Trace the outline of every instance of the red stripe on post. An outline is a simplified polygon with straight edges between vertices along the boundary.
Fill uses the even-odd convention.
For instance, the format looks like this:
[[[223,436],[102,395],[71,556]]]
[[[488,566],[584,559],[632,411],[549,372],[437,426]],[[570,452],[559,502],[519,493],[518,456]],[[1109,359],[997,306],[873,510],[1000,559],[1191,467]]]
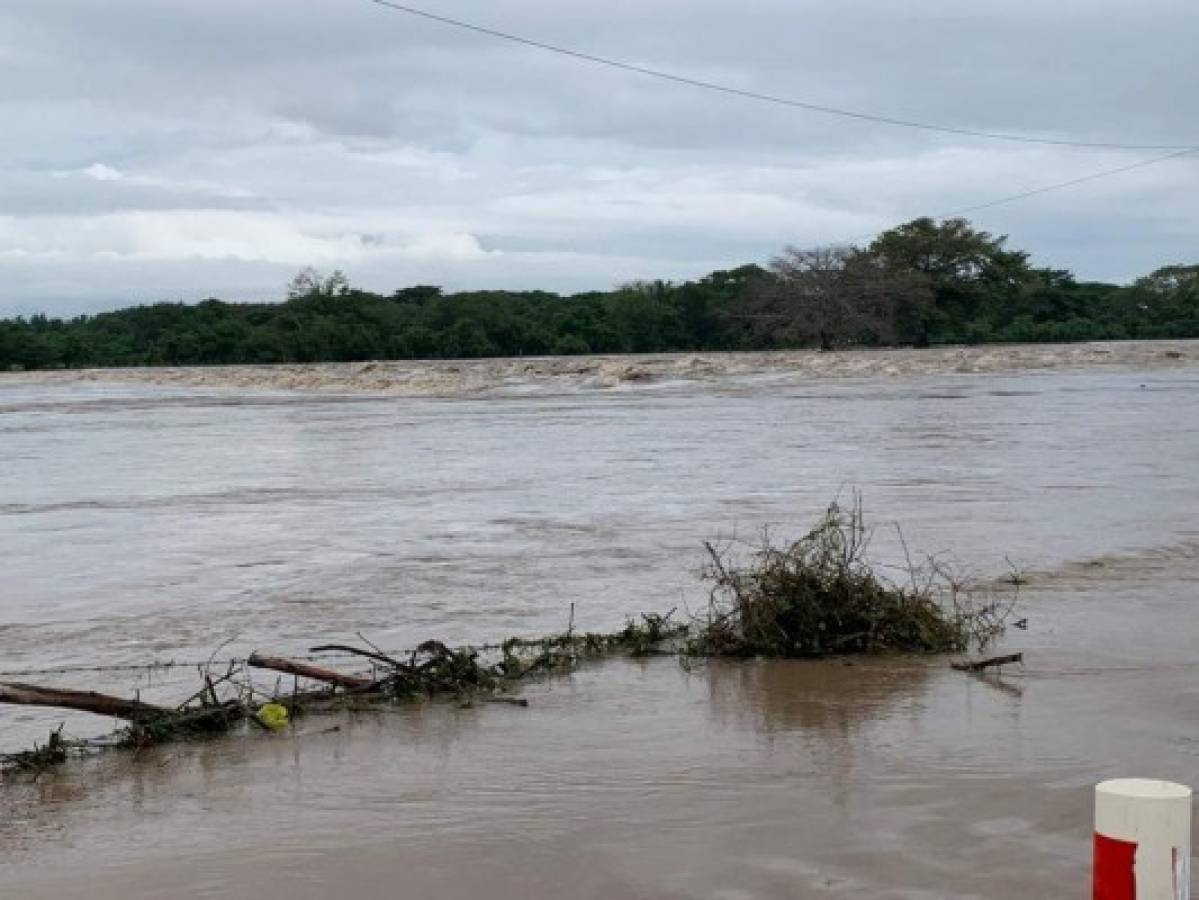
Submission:
[[[1135,869],[1136,843],[1115,839],[1096,833],[1094,839],[1093,900],[1136,900]]]

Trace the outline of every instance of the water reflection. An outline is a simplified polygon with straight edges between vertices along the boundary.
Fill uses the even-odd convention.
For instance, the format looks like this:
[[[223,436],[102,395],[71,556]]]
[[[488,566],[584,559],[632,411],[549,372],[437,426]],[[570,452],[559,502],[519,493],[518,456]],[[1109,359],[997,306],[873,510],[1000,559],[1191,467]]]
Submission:
[[[913,708],[927,685],[931,671],[927,661],[896,657],[887,659],[807,661],[803,660],[716,662],[705,665],[712,710],[718,720],[768,736],[790,731],[815,732],[821,741],[848,741],[869,720],[890,718]]]
[[[723,726],[758,734],[769,748],[792,758],[795,767],[824,784],[833,803],[842,808],[848,805],[865,767],[868,771],[880,744],[886,746],[896,720],[917,721],[926,713],[924,699],[932,672],[926,663],[904,658],[880,660],[843,660],[809,661],[766,660],[711,663],[705,667],[713,719]]]

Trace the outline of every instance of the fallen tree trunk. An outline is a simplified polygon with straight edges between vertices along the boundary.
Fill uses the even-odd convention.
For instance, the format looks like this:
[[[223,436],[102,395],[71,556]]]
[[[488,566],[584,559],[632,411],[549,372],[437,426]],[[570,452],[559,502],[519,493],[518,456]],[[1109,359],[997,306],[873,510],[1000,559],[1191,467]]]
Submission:
[[[309,664],[284,658],[267,656],[253,653],[246,662],[251,667],[271,670],[318,681],[348,690],[364,690],[374,686],[375,682],[368,678],[343,674],[338,672]]]
[[[977,661],[952,663],[952,668],[959,671],[968,672],[980,672],[990,667],[992,667],[1023,662],[1023,652],[1008,655],[992,657]]]
[[[139,723],[174,715],[174,711],[147,703],[93,692],[56,689],[17,683],[0,683],[0,703],[61,708],[83,711]]]

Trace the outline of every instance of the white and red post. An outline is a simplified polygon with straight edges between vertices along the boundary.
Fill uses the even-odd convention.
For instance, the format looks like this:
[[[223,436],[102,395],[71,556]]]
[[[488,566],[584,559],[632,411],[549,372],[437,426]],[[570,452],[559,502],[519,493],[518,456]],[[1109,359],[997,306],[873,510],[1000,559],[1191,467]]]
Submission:
[[[1095,818],[1093,900],[1189,900],[1192,792],[1189,787],[1164,781],[1145,779],[1118,779],[1100,783],[1095,790]]]

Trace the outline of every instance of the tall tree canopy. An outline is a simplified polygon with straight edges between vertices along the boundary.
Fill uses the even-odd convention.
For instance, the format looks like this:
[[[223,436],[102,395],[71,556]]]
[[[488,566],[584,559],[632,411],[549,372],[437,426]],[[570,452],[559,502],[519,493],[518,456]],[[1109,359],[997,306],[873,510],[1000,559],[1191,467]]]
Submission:
[[[934,333],[953,334],[960,340],[967,339],[963,329],[985,308],[1003,308],[1036,282],[1036,274],[1029,264],[1027,252],[1006,250],[1007,236],[994,237],[987,232],[974,229],[966,220],[959,218],[948,219],[939,223],[930,218],[919,218],[881,234],[870,244],[870,251],[882,258],[890,269],[918,273],[927,278],[935,300],[913,324],[915,343],[928,345]]]
[[[1199,337],[1199,265],[1167,265],[1126,287],[1075,280],[1068,271],[1031,267],[1026,253],[1006,248],[1007,242],[956,218],[940,222],[925,217],[883,233],[865,248],[786,249],[765,268],[750,264],[680,284],[662,281],[637,282],[609,291],[565,296],[544,292],[477,291],[447,294],[438,286],[416,285],[384,295],[356,289],[340,271],[327,276],[308,268],[292,280],[284,303],[226,303],[213,298],[194,305],[163,303],[63,321],[41,315],[0,321],[0,370],[85,366],[300,362],[371,359],[738,349],[819,346],[824,348],[963,342]]]

